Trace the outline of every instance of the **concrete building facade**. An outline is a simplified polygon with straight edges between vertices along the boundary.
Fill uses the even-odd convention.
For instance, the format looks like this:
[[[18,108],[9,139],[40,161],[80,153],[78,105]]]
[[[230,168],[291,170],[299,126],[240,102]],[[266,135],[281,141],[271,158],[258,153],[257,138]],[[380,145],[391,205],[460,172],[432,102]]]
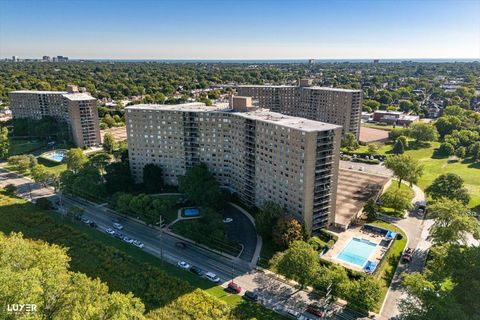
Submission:
[[[245,203],[259,207],[268,201],[279,204],[300,220],[304,221],[308,229],[313,231],[334,223],[341,130],[340,126],[289,116],[252,107],[249,99],[239,100],[235,98],[232,104],[234,108],[224,105],[208,107],[201,103],[192,103],[177,105],[134,105],[126,108],[126,115],[130,168],[135,181],[140,183],[143,178],[143,167],[151,162],[162,167],[165,183],[177,184],[177,177],[184,174],[188,168],[200,163],[205,163],[213,174],[222,185],[238,195]]]
[[[258,101],[260,107],[269,109],[272,111],[303,118],[335,124],[343,127],[342,135],[350,132],[355,135],[358,140],[360,129],[360,125],[362,106],[362,91],[345,89],[311,86],[309,80],[301,79],[298,86],[279,86],[257,85],[243,85],[237,86],[237,93],[241,96],[249,96]]]
[[[10,92],[10,107],[13,118],[28,118],[38,120],[44,117],[49,116],[56,118],[67,123],[74,144],[79,147],[92,147],[101,143],[99,125],[98,114],[96,106],[96,99],[83,89],[79,90],[78,87],[69,85],[66,91],[28,91],[26,90]]]

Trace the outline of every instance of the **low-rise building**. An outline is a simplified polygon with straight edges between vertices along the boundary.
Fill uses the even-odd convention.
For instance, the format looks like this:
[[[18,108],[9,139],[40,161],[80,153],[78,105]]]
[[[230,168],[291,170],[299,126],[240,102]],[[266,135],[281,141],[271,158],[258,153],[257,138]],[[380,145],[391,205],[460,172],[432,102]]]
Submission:
[[[419,121],[421,117],[414,115],[408,115],[398,111],[378,110],[374,111],[372,119],[376,122],[383,123],[390,125],[408,126],[411,124]]]
[[[268,201],[276,203],[305,223],[308,230],[314,231],[334,223],[341,130],[340,126],[285,115],[252,106],[250,97],[234,97],[230,104],[216,105],[209,107],[202,103],[189,103],[177,105],[153,105],[145,104],[126,107],[126,118],[129,152],[129,161],[133,177],[136,182],[142,182],[144,166],[150,163],[158,164],[162,169],[165,182],[169,184],[177,184],[177,177],[185,174],[187,169],[199,163],[205,163],[213,174],[222,185],[238,195],[245,203],[258,207]]]

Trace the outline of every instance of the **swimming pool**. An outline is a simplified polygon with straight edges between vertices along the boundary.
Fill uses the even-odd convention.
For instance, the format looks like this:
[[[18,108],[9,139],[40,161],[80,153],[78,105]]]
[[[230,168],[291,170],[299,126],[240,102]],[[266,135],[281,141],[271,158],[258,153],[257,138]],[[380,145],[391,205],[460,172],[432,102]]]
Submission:
[[[358,238],[353,237],[344,249],[337,255],[337,259],[341,260],[350,264],[352,264],[362,268],[374,250],[377,245],[369,241]]]
[[[66,150],[55,150],[57,151],[53,151],[47,152],[41,155],[41,157],[51,160],[58,163],[62,162],[66,155]]]
[[[182,209],[182,216],[187,217],[193,217],[200,216],[200,212],[198,208],[186,208]]]

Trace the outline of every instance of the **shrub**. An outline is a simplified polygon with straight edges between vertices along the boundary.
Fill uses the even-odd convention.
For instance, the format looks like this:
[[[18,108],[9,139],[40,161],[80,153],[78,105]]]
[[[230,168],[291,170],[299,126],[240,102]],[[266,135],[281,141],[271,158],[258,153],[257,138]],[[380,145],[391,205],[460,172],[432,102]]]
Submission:
[[[45,197],[40,198],[36,199],[35,206],[43,210],[48,210],[53,208],[52,203]]]

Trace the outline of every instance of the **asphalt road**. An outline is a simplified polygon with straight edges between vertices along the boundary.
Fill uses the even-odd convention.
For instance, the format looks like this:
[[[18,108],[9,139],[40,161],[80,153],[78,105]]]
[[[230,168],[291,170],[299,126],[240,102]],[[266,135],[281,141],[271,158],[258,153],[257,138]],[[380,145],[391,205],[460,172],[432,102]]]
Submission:
[[[175,237],[165,233],[161,234],[159,230],[146,226],[143,224],[117,215],[110,210],[100,205],[96,205],[81,199],[63,196],[62,199],[63,210],[68,210],[68,208],[74,205],[83,207],[85,210],[84,216],[97,223],[99,231],[105,232],[108,227],[113,229],[113,223],[118,222],[124,226],[124,229],[120,231],[116,230],[126,236],[140,241],[145,244],[143,250],[161,258],[161,248],[163,248],[163,258],[172,263],[183,261],[201,268],[204,272],[211,271],[220,277],[222,283],[227,282],[232,279],[232,273],[234,277],[247,273],[251,270],[246,262],[239,259],[231,259],[216,253],[188,243],[186,248],[180,248],[176,246],[176,242],[182,241]]]
[[[303,311],[307,304],[318,302],[319,297],[304,290],[299,290],[293,286],[259,271],[253,270],[249,267],[249,262],[238,258],[229,258],[189,243],[185,249],[180,249],[175,245],[179,240],[175,237],[164,233],[162,243],[160,231],[135,221],[118,216],[108,209],[101,205],[94,204],[82,199],[62,196],[63,212],[73,205],[79,206],[85,209],[84,215],[97,223],[99,231],[103,231],[107,228],[112,228],[113,223],[119,221],[125,228],[120,232],[129,237],[143,242],[145,246],[143,250],[156,256],[161,257],[161,247],[163,247],[163,257],[167,262],[176,264],[180,260],[197,266],[206,271],[214,272],[221,279],[221,283],[224,287],[234,276],[236,282],[245,290],[250,290],[258,293],[260,302],[268,308],[284,313],[285,308],[289,308],[299,312]],[[12,183],[17,186],[17,195],[30,200],[42,197],[49,196],[55,201],[59,199],[52,189],[43,187],[17,174],[0,168],[0,187]],[[337,319],[349,320],[362,318],[355,312],[336,306],[339,313],[333,318]]]
[[[225,218],[231,218],[234,220],[227,224],[228,234],[229,238],[243,245],[243,250],[239,257],[241,259],[250,263],[253,259],[257,243],[257,235],[256,230],[249,218],[245,216],[242,212],[233,206],[229,205],[224,209],[223,216]]]

